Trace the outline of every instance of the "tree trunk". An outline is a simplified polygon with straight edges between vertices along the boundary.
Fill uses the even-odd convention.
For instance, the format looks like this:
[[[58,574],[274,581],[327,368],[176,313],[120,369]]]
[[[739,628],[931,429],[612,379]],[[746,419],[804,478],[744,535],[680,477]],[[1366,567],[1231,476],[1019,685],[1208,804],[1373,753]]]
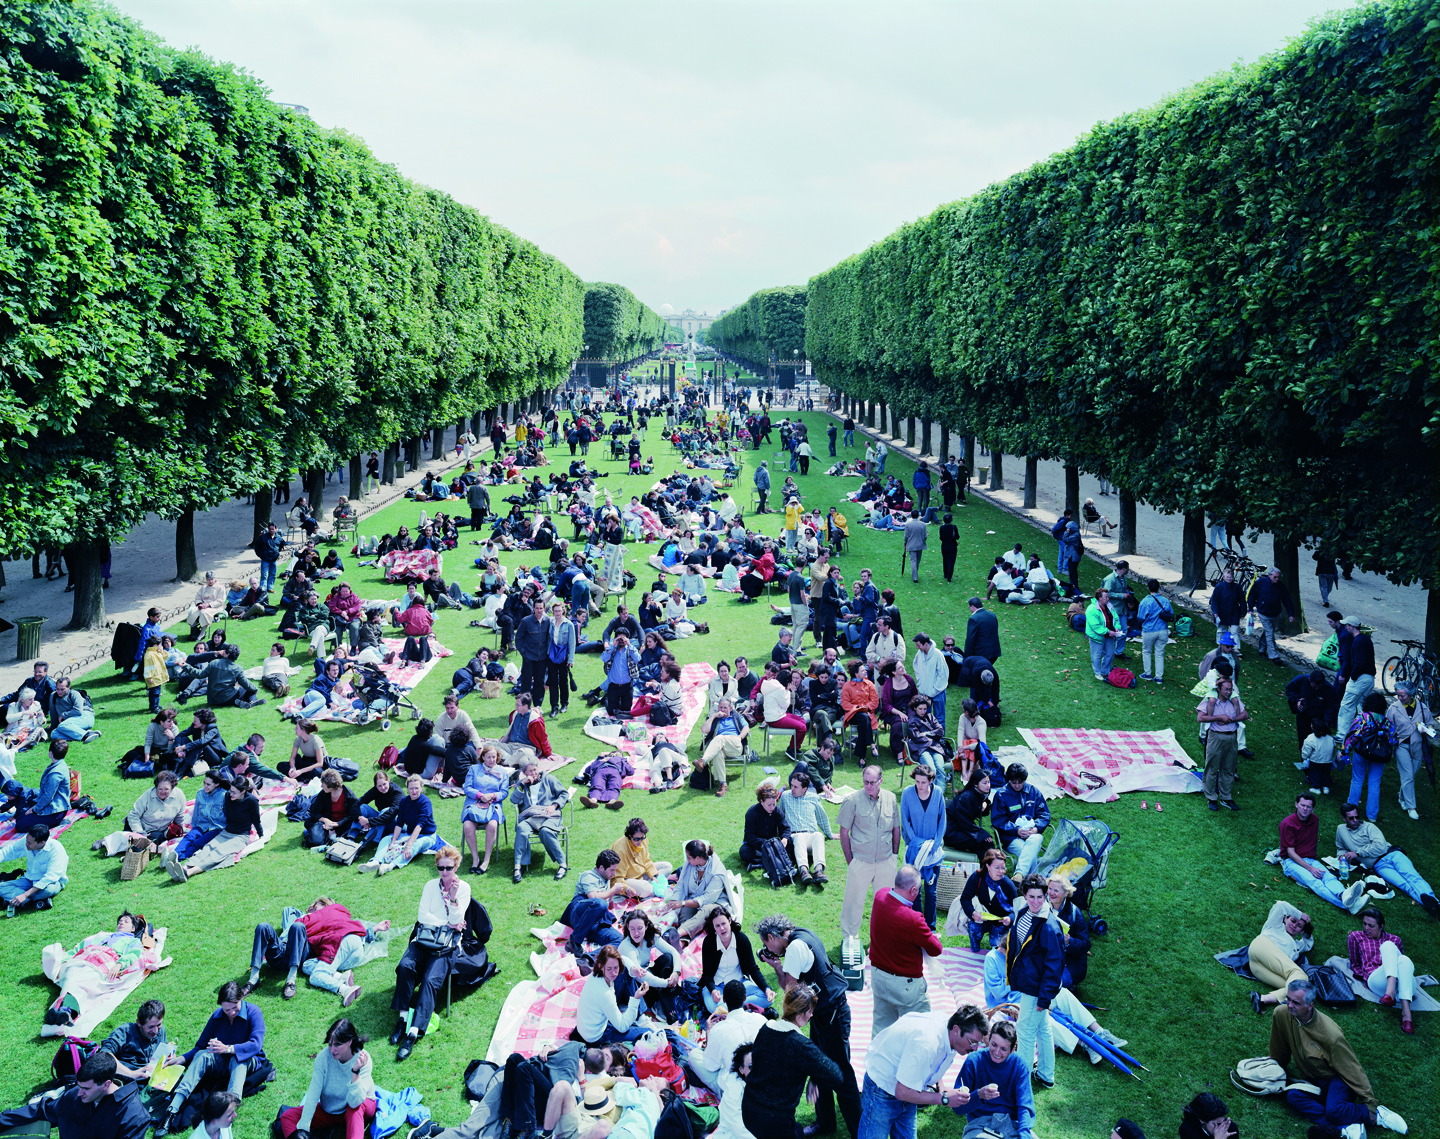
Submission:
[[[1281,570],[1281,581],[1287,586],[1294,606],[1295,622],[1289,627],[1289,635],[1294,636],[1308,631],[1299,586],[1299,545],[1292,541],[1284,541],[1277,535],[1273,541],[1273,565]]]
[[[977,467],[975,438],[973,434],[964,434],[962,438],[962,452],[963,460],[973,480]]]
[[[1204,575],[1206,548],[1203,511],[1185,512],[1182,533],[1181,578],[1178,585],[1188,590],[1207,587]]]
[[[1003,452],[998,444],[992,444],[991,451],[991,470],[989,486],[991,490],[1004,490],[1003,473]]]
[[[195,544],[194,529],[194,513],[193,509],[181,514],[176,521],[175,540],[176,576],[173,580],[177,582],[190,581],[196,577],[198,566]]]
[[[949,457],[949,447],[950,433],[947,425],[943,424],[939,424],[939,459],[942,464],[948,461]]]
[[[482,432],[483,418],[483,413],[476,411],[470,418],[470,433],[475,436],[477,440],[482,439],[488,431],[488,426]]]
[[[68,630],[104,630],[106,618],[101,568],[110,557],[110,547],[107,541],[93,541],[84,543],[72,543],[65,548],[65,558],[70,580],[75,586],[71,621],[64,628]]]
[[[311,513],[318,519],[322,511],[324,490],[326,483],[326,471],[318,469],[312,469],[305,474],[306,493]]]
[[[916,417],[912,416],[907,417],[906,426],[906,442],[908,446],[913,448],[916,443]]]
[[[1065,482],[1065,498],[1064,509],[1070,511],[1073,519],[1079,522],[1080,516],[1079,471],[1077,466],[1067,464],[1064,468]]]
[[[431,454],[432,461],[438,461],[444,459],[445,455],[444,441],[445,435],[445,429],[442,425],[433,428],[430,434]]]
[[[358,502],[362,496],[363,486],[363,465],[361,456],[357,454],[350,458],[348,466],[349,484],[349,499],[353,502]]]
[[[865,414],[865,423],[866,427],[873,430],[875,428],[876,414],[876,401],[868,400],[864,402]]]
[[[264,489],[256,492],[254,496],[252,545],[251,549],[255,548],[255,543],[259,536],[265,533],[272,516],[273,508],[273,490],[269,486]]]
[[[891,437],[897,444],[901,442],[903,438],[903,428],[902,417],[896,414],[896,410],[892,402],[890,409],[891,431]]]
[[[382,451],[381,462],[381,485],[388,485],[394,483],[395,443],[387,443]]]
[[[1119,503],[1118,555],[1132,555],[1136,553],[1136,501],[1134,495],[1117,487]]]
[[[1038,457],[1032,455],[1025,458],[1025,476],[1023,508],[1028,509],[1035,509],[1037,504],[1038,464]]]
[[[927,418],[922,418],[921,423],[921,451],[922,455],[929,455],[930,453],[932,439],[931,434],[931,420]]]

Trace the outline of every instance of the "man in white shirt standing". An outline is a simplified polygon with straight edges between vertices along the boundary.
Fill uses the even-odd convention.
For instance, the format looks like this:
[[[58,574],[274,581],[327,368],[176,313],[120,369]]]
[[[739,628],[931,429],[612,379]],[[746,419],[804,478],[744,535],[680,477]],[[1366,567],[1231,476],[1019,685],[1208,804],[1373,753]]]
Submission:
[[[970,1092],[965,1089],[930,1091],[929,1087],[940,1083],[957,1055],[964,1057],[978,1045],[987,1028],[984,1013],[973,1005],[963,1005],[953,1013],[920,1012],[904,1015],[871,1040],[867,1056],[858,1139],[885,1139],[892,1135],[914,1135],[918,1105],[936,1104],[957,1110],[970,1102]]]

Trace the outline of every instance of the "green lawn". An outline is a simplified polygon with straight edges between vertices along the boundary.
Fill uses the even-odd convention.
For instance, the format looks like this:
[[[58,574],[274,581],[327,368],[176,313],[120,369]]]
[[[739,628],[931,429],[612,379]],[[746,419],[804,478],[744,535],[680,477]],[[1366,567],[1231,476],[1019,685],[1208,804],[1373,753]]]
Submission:
[[[1241,814],[1209,813],[1200,795],[1166,797],[1164,814],[1140,810],[1140,794],[1098,807],[1065,800],[1051,804],[1056,815],[1098,815],[1120,831],[1108,885],[1095,902],[1112,931],[1097,944],[1082,994],[1150,1069],[1143,1083],[1072,1057],[1059,1058],[1057,1088],[1037,1094],[1041,1135],[1104,1136],[1117,1116],[1131,1116],[1153,1135],[1172,1134],[1182,1105],[1199,1090],[1217,1090],[1248,1135],[1300,1136],[1305,1128],[1274,1103],[1254,1100],[1231,1088],[1226,1071],[1239,1058],[1264,1053],[1269,1026],[1249,1009],[1246,984],[1211,961],[1211,953],[1247,943],[1278,896],[1315,914],[1320,957],[1342,952],[1351,920],[1260,862],[1299,785],[1292,722],[1280,691],[1291,673],[1247,662],[1241,678],[1254,717],[1248,739],[1257,757],[1242,764]],[[138,882],[119,882],[119,860],[102,860],[87,848],[109,825],[86,820],[65,835],[73,877],[53,911],[0,924],[0,952],[14,963],[15,988],[0,992],[0,1012],[25,1042],[0,1076],[0,1104],[16,1103],[44,1085],[55,1044],[37,1037],[41,1011],[55,990],[39,971],[40,946],[58,940],[70,947],[129,907],[170,928],[167,948],[176,963],[146,982],[96,1037],[133,1014],[141,998],[165,999],[169,1034],[188,1048],[210,1010],[216,985],[246,972],[253,925],[327,892],[361,916],[410,926],[427,870],[420,864],[380,880],[328,864],[300,847],[298,826],[286,822],[268,848],[238,866],[178,887],[155,865]],[[1005,723],[991,742],[1019,743],[1015,725],[1148,729],[1169,727],[1198,756],[1190,683],[1214,636],[1209,626],[1169,650],[1170,683],[1121,692],[1092,680],[1084,639],[1068,630],[1062,606],[1001,607]],[[502,975],[464,1000],[401,1068],[387,1047],[395,955],[359,971],[365,990],[351,1014],[378,1039],[376,1082],[389,1089],[415,1085],[442,1123],[464,1118],[460,1077],[469,1058],[483,1055],[509,983],[531,976],[528,905],[536,900],[558,915],[574,886],[543,874],[512,887],[503,850],[489,878],[468,878],[497,925],[491,949]],[[863,565],[896,589],[908,632],[964,633],[967,597],[978,591],[994,555],[1020,540],[1054,566],[1050,537],[974,498],[959,514],[963,545],[953,586],[940,577],[938,549],[928,554],[919,586],[897,571],[901,539],[852,526],[852,546],[840,562],[849,581]],[[1410,1119],[1413,1131],[1435,1102],[1434,1024],[1419,1015],[1415,1037],[1401,1035],[1396,1014],[1365,1003],[1337,1016],[1385,1103]],[[325,1027],[339,1010],[336,998],[306,986],[291,1003],[279,1000],[280,978],[267,973],[257,998],[268,1020],[267,1051],[281,1072],[277,1083],[245,1105],[239,1127],[244,1139],[258,1137],[280,1104],[299,1102]],[[72,748],[71,757],[96,801],[117,803],[117,820],[145,785],[116,777],[115,758],[142,738],[147,716],[143,689],[120,683],[108,665],[82,679],[96,703],[102,741]],[[705,837],[734,865],[747,798],[738,787],[724,802],[691,791],[629,798],[633,812],[647,817],[656,856],[675,861],[685,839]],[[767,656],[775,640],[766,606],[741,606],[720,594],[705,609],[714,634],[673,643],[680,662]],[[752,881],[747,922],[781,908],[821,931],[837,953],[843,862],[836,854],[830,889],[800,896]],[[1425,823],[1410,823],[1394,806],[1394,773],[1385,784],[1381,823],[1423,871],[1436,871],[1432,790],[1420,791]],[[1399,896],[1382,907],[1422,973],[1435,970],[1440,940],[1424,913]],[[220,712],[225,737],[234,747],[255,729],[268,734],[268,760],[282,758],[293,731],[277,719],[273,703],[258,710]],[[377,727],[324,727],[331,752],[353,756],[367,773],[383,746],[409,735],[403,720],[386,736]],[[607,812],[581,813],[571,843],[577,867],[618,836],[621,821]],[[579,700],[549,734],[558,752],[590,759],[600,749],[580,732],[586,709]],[[273,621],[230,624],[248,665],[258,661],[275,634]],[[463,660],[472,647],[468,612],[437,615],[437,637]],[[825,478],[823,456],[799,484],[823,508],[856,485]],[[465,704],[483,734],[499,734],[511,703],[468,698]],[[405,501],[361,522],[368,535],[415,523],[418,507]],[[414,695],[427,712],[437,711],[452,669],[443,661]],[[471,585],[469,533],[463,530],[462,547],[447,559],[447,576]],[[649,483],[602,461],[617,501]],[[368,568],[347,577],[362,596],[394,596]],[[458,841],[459,800],[442,800],[436,811],[444,835]],[[588,656],[576,670],[581,692],[599,683],[598,657]],[[645,446],[664,473],[673,467],[671,450],[652,435]],[[1322,841],[1338,821],[1338,797],[1321,805]],[[632,567],[643,583],[652,579],[645,546],[633,550]],[[960,1134],[952,1119],[921,1117],[934,1134]],[[822,457],[826,416],[805,415]],[[21,777],[33,784],[38,756],[21,757]],[[913,465],[893,453],[887,467],[907,478]],[[1082,584],[1093,590],[1102,568],[1089,562]],[[841,768],[836,781],[859,785],[856,771]],[[748,505],[749,470],[735,496]],[[781,516],[767,515],[764,524],[778,534]]]

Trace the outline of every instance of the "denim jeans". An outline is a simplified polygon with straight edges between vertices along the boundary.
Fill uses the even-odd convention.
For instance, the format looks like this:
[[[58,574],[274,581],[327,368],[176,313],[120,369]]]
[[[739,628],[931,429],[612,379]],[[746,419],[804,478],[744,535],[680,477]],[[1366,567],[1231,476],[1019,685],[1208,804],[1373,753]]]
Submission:
[[[1337,755],[1344,739],[1360,710],[1364,697],[1374,691],[1375,680],[1372,674],[1351,679],[1345,686],[1341,705],[1337,716],[1336,745]]]
[[[1379,791],[1385,765],[1381,763],[1370,763],[1362,759],[1358,755],[1352,758],[1352,778],[1348,800],[1363,806],[1367,820],[1374,822],[1378,815]]]
[[[415,857],[432,850],[435,846],[436,834],[422,835],[416,838],[411,849],[410,857],[406,858],[403,853],[405,842],[404,835],[399,842],[393,841],[393,832],[380,842],[372,859],[373,862],[394,861],[400,866],[405,866]],[[393,855],[387,859],[393,845],[394,851]]]
[[[1044,845],[1044,835],[1043,830],[1024,839],[1016,838],[1007,843],[1006,849],[1016,860],[1015,875],[1023,876],[1033,873]]]
[[[276,580],[277,566],[276,561],[265,561],[261,560],[258,587],[262,594],[273,589]]]
[[[1262,614],[1257,614],[1259,627],[1259,632],[1257,648],[1261,656],[1268,656],[1273,660],[1279,660],[1280,656],[1274,626],[1274,618],[1268,617]]]
[[[1297,864],[1294,859],[1286,858],[1282,862],[1282,871],[1286,876],[1310,890],[1318,896],[1342,909],[1347,908],[1341,897],[1344,889],[1338,879],[1321,863],[1312,859],[1305,859],[1305,864],[1323,872],[1322,877],[1318,878]]]
[[[845,446],[850,447],[854,445],[854,434],[853,430],[845,430],[844,435],[843,442]]]
[[[1049,1012],[1038,1008],[1038,997],[1022,993],[1019,1002],[1019,1019],[1017,1025],[1017,1053],[1026,1066],[1037,1071],[1042,1080],[1053,1082],[1055,1074],[1054,1040]],[[1038,1062],[1035,1058],[1037,1044],[1039,1049]]]
[[[1402,851],[1393,850],[1377,861],[1373,870],[1377,875],[1418,902],[1422,897],[1435,894],[1434,889],[1418,872],[1409,858]]]
[[[362,960],[366,938],[359,934],[351,933],[342,939],[333,960],[329,963],[323,962],[317,957],[310,958],[303,963],[300,970],[307,975],[312,985],[330,992],[339,993],[342,978]]]
[[[900,1100],[879,1088],[867,1073],[863,1086],[859,1127],[857,1139],[914,1139],[916,1128],[917,1105]]]
[[[1337,1128],[1344,1128],[1354,1123],[1371,1124],[1370,1110],[1362,1103],[1353,1102],[1348,1087],[1342,1079],[1335,1077],[1323,1082],[1319,1097],[1303,1091],[1289,1090],[1284,1093],[1287,1106],[1298,1115],[1313,1123],[1328,1123]]]
[[[197,828],[191,828],[181,839],[177,846],[173,849],[171,857],[176,862],[183,862],[197,852],[220,833],[220,829],[208,830],[201,830]]]
[[[68,718],[60,722],[51,732],[52,738],[63,739],[73,741],[81,739],[85,732],[93,728],[95,720],[93,711],[87,711]]]
[[[1103,678],[1108,677],[1112,667],[1115,648],[1115,639],[1107,636],[1100,639],[1088,638],[1093,672]]]

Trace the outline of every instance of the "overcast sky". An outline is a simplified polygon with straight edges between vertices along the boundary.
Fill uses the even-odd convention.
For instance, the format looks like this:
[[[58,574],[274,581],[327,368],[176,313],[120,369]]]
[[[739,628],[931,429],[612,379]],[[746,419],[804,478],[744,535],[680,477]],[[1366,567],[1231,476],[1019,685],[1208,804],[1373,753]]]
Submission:
[[[1208,75],[1276,50],[1334,4],[1297,0],[1047,3],[794,0],[546,3],[527,0],[115,0],[116,6],[171,42],[239,64],[263,81],[278,100],[306,104],[317,122],[359,135],[386,163],[475,207],[558,257],[585,279],[621,282],[651,305],[717,311],[766,286],[802,282],[906,223],[1063,149],[1093,124],[1147,105]]]

